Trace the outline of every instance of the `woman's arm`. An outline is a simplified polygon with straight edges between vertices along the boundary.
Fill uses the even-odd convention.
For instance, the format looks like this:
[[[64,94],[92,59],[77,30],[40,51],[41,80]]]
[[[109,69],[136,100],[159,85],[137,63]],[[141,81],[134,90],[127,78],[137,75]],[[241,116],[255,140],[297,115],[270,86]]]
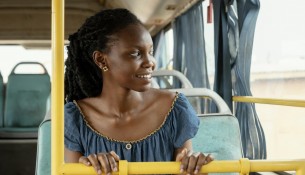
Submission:
[[[79,163],[80,156],[81,157],[83,156],[80,152],[72,151],[66,148],[64,150],[64,155],[65,163]]]

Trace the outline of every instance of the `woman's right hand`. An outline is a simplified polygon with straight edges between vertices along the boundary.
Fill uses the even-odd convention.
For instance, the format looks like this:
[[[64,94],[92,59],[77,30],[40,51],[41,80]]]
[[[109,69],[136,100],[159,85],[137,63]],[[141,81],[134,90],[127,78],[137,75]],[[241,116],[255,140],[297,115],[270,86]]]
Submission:
[[[118,162],[120,159],[118,155],[113,151],[110,151],[112,152],[106,153],[90,154],[88,157],[82,156],[79,158],[79,163],[82,163],[86,165],[87,166],[91,166],[91,164],[99,175],[102,174],[102,170],[106,175],[110,175],[112,171],[113,172],[117,172],[118,170]]]

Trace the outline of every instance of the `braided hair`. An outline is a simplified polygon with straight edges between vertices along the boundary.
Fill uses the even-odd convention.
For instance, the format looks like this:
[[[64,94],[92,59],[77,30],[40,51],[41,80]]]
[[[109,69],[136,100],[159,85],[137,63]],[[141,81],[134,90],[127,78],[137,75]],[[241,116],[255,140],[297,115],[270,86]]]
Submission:
[[[109,44],[112,41],[111,36],[131,24],[141,24],[137,17],[129,11],[125,9],[106,9],[88,18],[83,25],[79,28],[77,32],[69,36],[70,43],[67,47],[68,53],[68,57],[65,63],[65,75],[64,79],[65,87],[65,96],[66,102],[83,99],[83,98],[99,96],[102,91],[103,83],[102,74],[100,68],[95,63],[92,57],[94,51],[106,52]]]

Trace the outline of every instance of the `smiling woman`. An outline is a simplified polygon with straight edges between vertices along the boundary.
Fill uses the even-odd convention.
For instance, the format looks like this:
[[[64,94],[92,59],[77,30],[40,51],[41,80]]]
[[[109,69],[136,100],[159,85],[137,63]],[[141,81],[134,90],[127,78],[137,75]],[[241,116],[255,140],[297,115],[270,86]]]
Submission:
[[[197,173],[203,165],[213,160],[210,156],[206,156],[202,153],[193,153],[191,140],[197,132],[199,124],[199,120],[190,104],[184,95],[168,91],[163,91],[151,88],[151,74],[155,67],[155,60],[153,56],[153,43],[149,33],[138,19],[132,13],[125,9],[104,10],[89,18],[86,21],[78,31],[70,36],[70,44],[68,48],[68,57],[66,61],[65,84],[65,96],[67,102],[65,106],[65,163],[81,162],[88,166],[93,166],[99,175],[103,170],[106,174],[118,170],[118,164],[119,159],[140,162],[155,161],[181,161],[181,172]]]
[[[47,154],[45,161],[37,161],[37,175],[48,175],[51,171],[51,164],[59,167],[52,167],[52,173],[64,172],[69,174],[71,169],[79,174],[79,170],[91,170],[82,174],[94,174],[94,168],[110,172],[116,168],[108,165],[122,159],[141,161],[177,160],[182,161],[182,169],[186,169],[186,161],[200,159],[197,154],[187,155],[183,148],[191,148],[189,140],[201,135],[216,136],[218,132],[226,132],[224,127],[219,127],[216,132],[199,127],[197,133],[198,121],[188,99],[201,117],[204,112],[204,119],[212,111],[209,99],[186,96],[200,87],[213,90],[221,96],[229,106],[233,103],[231,110],[238,119],[244,157],[251,159],[305,159],[304,122],[305,108],[268,105],[257,103],[263,101],[268,102],[272,98],[289,104],[294,99],[300,100],[299,106],[304,105],[305,87],[305,45],[304,0],[282,3],[275,0],[262,1],[258,0],[232,0],[228,1],[206,0],[102,0],[71,1],[51,0],[57,3],[52,10],[50,0],[0,0],[0,69],[4,82],[0,82],[0,130],[5,131],[4,115],[9,84],[8,78],[14,66],[21,62],[38,62],[44,65],[51,77],[53,70],[52,124],[53,136],[63,135],[63,116],[55,111],[63,112],[64,98],[66,98],[65,110],[66,148],[66,162],[90,163],[90,168],[77,164],[67,164],[61,169],[63,161],[63,140],[58,137],[52,142],[52,153],[42,146],[51,146],[46,140],[50,139],[50,130],[40,135],[38,157]],[[0,164],[0,174],[13,175],[19,174],[32,175],[34,170],[37,139],[0,139],[0,151],[2,160]],[[220,144],[208,144],[208,140],[201,139],[196,148],[196,141],[192,140],[194,149],[207,153],[211,153],[218,159],[202,169],[202,173],[222,160],[223,151]],[[28,106],[35,105],[33,98],[42,96],[26,92],[31,84],[41,91],[41,87],[23,79],[18,82],[22,92],[18,94],[16,100]],[[70,55],[66,64],[65,87],[65,97],[62,94],[63,65],[62,50],[64,43],[70,48],[63,52]],[[24,65],[15,71],[30,74],[41,72],[40,68]],[[173,72],[179,72],[190,83],[180,83]],[[54,43],[54,60],[51,51],[51,33],[57,36],[52,38]],[[216,155],[206,147],[221,148]],[[64,5],[64,14],[58,13],[58,4]],[[12,111],[20,112],[22,108],[14,103]],[[253,94],[258,101],[252,102],[249,97],[242,97]],[[57,16],[52,20],[56,30],[51,32],[51,17]],[[155,88],[165,88],[171,92],[150,88],[155,83]],[[23,116],[13,121],[28,121]],[[229,160],[242,155],[228,151],[234,155]],[[64,20],[64,24],[60,30],[56,27]],[[172,74],[155,76],[168,71]],[[114,12],[117,7],[127,9]],[[25,148],[31,141],[31,150]],[[55,157],[50,164],[50,154]],[[196,170],[192,164],[189,171]],[[230,146],[227,142],[218,142]],[[21,96],[28,98],[21,100]],[[59,37],[62,41],[57,43]],[[177,94],[173,91],[183,92]]]

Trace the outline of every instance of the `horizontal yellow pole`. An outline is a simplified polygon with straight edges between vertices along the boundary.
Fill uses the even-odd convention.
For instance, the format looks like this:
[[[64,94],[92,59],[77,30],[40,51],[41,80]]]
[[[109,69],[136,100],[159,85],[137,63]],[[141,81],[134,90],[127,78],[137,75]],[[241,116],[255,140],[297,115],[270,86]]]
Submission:
[[[178,162],[128,162],[127,165],[128,174],[180,174],[180,163]],[[241,169],[240,168],[239,161],[215,161],[207,165],[203,168],[201,172],[205,173],[208,172],[236,172]],[[63,169],[63,174],[68,175],[96,175],[96,173],[93,167],[89,167],[81,164],[64,164]],[[115,174],[119,174],[117,173],[112,173]]]
[[[246,174],[250,172],[263,172],[270,171],[268,172],[277,171],[292,171],[296,170],[298,175],[305,175],[305,160],[280,161],[258,160],[254,160],[242,159],[239,160],[214,161],[205,166],[201,169],[201,173],[212,173],[235,172],[239,173],[242,172]],[[180,174],[179,170],[180,164],[179,162],[134,162],[120,161],[119,165],[120,164],[124,164],[125,167],[120,166],[119,170],[125,171],[127,172],[119,172],[113,173],[114,175],[135,174]],[[92,167],[88,167],[84,165],[80,164],[64,164],[62,168],[62,174],[69,175],[96,175],[96,173]]]
[[[297,170],[303,168],[304,170],[305,166],[305,159],[303,160],[298,160],[300,161],[295,160],[287,161],[269,161],[253,160],[249,161],[251,162],[251,171],[255,172],[259,172],[278,171],[292,171]]]
[[[288,106],[301,107],[305,107],[305,100],[296,100],[286,99],[288,100],[283,99],[265,98],[260,98],[249,96],[233,96],[232,99],[233,101],[238,102],[255,103],[267,104],[278,105]]]

